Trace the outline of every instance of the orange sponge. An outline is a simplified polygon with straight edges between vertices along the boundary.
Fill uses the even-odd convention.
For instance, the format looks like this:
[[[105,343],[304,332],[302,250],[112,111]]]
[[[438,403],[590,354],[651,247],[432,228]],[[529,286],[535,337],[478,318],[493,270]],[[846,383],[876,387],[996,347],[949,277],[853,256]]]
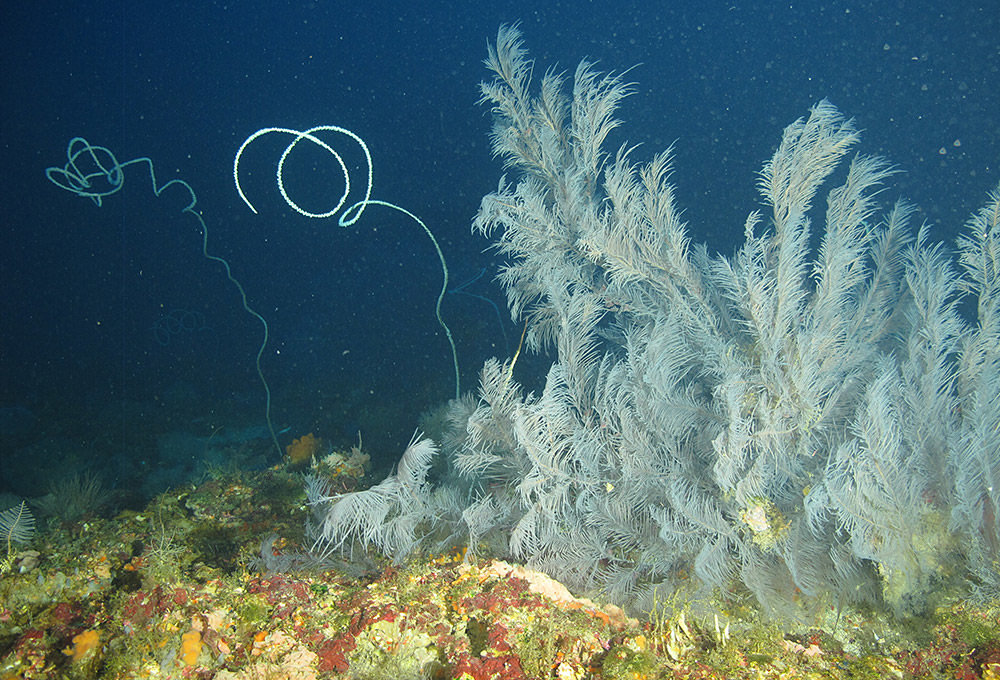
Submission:
[[[73,661],[77,662],[84,658],[89,652],[98,646],[100,639],[99,630],[88,630],[75,635],[72,639],[73,646],[63,650],[64,655],[71,656]]]
[[[313,457],[320,454],[322,446],[322,440],[310,433],[300,438],[294,439],[292,443],[286,447],[286,456],[288,461],[291,466],[296,467],[308,464]]]
[[[196,664],[202,648],[202,643],[201,632],[192,630],[182,635],[182,646],[181,651],[184,663],[190,667]]]

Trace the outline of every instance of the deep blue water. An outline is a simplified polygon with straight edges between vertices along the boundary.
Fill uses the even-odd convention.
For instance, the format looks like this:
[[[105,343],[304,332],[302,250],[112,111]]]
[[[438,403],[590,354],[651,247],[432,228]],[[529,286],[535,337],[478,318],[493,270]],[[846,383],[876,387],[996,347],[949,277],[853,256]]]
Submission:
[[[44,1],[5,5],[2,35],[3,250],[0,259],[0,453],[0,491],[39,496],[53,477],[90,467],[111,487],[142,485],[147,493],[198,473],[197,461],[177,462],[161,443],[171,433],[237,432],[263,424],[264,394],[253,365],[262,326],[246,313],[220,265],[201,257],[201,226],[184,208],[188,195],[176,186],[155,197],[144,165],[126,167],[122,190],[97,206],[46,181],[44,168],[64,165],[66,144],[75,135],[111,149],[119,161],[152,158],[161,184],[176,177],[190,183],[209,232],[209,251],[227,259],[271,331],[261,365],[272,390],[273,419],[283,446],[310,430],[336,444],[350,444],[360,429],[371,453],[390,461],[402,450],[422,413],[454,394],[451,354],[432,312],[442,276],[430,242],[415,224],[374,207],[352,228],[302,217],[285,207],[274,183],[275,168],[288,137],[267,137],[253,144],[242,161],[246,189],[261,213],[255,216],[238,198],[232,178],[233,156],[243,140],[260,127],[344,126],[366,139],[375,161],[374,198],[395,202],[421,217],[441,241],[454,288],[487,272],[463,290],[506,306],[493,277],[497,259],[469,228],[481,196],[495,188],[502,169],[488,152],[489,111],[476,103],[486,49],[502,22],[519,21],[539,73],[553,66],[571,71],[584,56],[613,71],[631,67],[638,93],[625,100],[612,144],[641,143],[635,157],[644,158],[676,141],[675,180],[694,236],[725,253],[737,247],[746,215],[757,206],[756,173],[778,143],[782,128],[826,96],[865,130],[861,151],[888,156],[902,171],[884,198],[906,197],[918,202],[936,237],[950,241],[1000,178],[1000,11],[994,2],[664,2],[565,3],[323,2],[56,3]],[[477,296],[448,294],[442,311],[457,340],[464,389],[473,389],[481,362],[516,342],[520,329]],[[330,209],[343,189],[336,165],[313,148],[291,157],[285,176],[296,199],[315,212]]]

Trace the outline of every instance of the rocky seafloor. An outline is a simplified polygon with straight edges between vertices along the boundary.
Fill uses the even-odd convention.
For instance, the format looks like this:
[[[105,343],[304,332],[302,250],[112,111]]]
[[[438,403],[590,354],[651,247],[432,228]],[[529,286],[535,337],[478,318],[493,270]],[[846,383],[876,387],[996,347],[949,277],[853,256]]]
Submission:
[[[731,678],[1000,678],[1000,607],[956,599],[920,620],[898,621],[878,612],[838,612],[827,626],[781,624],[763,619],[737,598],[721,603],[709,618],[674,600],[639,620],[625,615],[619,608],[577,598],[543,574],[495,560],[467,560],[461,553],[422,556],[399,566],[370,559],[362,567],[301,561],[306,508],[300,475],[280,465],[262,472],[213,474],[200,483],[161,494],[141,511],[123,511],[113,517],[87,516],[70,521],[50,520],[25,545],[7,544],[6,570],[0,577],[0,679],[115,678],[279,679],[350,678],[560,679]],[[267,569],[277,564],[295,568],[281,574]]]

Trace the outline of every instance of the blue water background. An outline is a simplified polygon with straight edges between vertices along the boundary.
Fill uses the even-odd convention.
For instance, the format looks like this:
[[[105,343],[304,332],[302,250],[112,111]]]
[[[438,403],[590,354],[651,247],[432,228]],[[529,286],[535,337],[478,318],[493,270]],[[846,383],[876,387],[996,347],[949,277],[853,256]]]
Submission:
[[[937,238],[950,241],[1000,178],[1000,11],[994,2],[500,2],[482,3],[404,2],[41,2],[6,4],[2,31],[2,249],[0,253],[0,427],[0,491],[35,496],[66,470],[96,469],[110,486],[134,485],[160,467],[170,471],[158,486],[197,474],[196,460],[184,468],[164,461],[163,437],[179,432],[239,431],[263,425],[264,395],[253,364],[262,331],[217,263],[201,258],[201,226],[188,214],[183,190],[154,196],[144,168],[128,168],[123,189],[98,207],[47,182],[44,169],[64,164],[66,143],[75,135],[110,148],[120,160],[151,157],[161,182],[180,177],[192,185],[209,232],[209,249],[227,260],[271,330],[261,365],[270,383],[280,446],[312,430],[332,444],[349,445],[360,431],[373,455],[390,462],[403,449],[422,413],[454,395],[451,353],[432,312],[442,276],[430,242],[414,223],[375,207],[350,229],[289,211],[274,185],[275,166],[288,138],[260,139],[244,157],[245,186],[261,214],[252,214],[235,193],[231,163],[240,143],[259,127],[337,124],[364,136],[375,159],[374,197],[400,204],[421,217],[437,236],[451,269],[451,288],[483,276],[444,301],[443,314],[456,336],[464,391],[473,388],[484,359],[508,354],[520,335],[494,282],[498,259],[469,227],[482,196],[495,188],[502,169],[489,150],[490,112],[477,102],[486,49],[501,23],[519,21],[539,76],[548,67],[572,71],[582,57],[609,71],[629,68],[637,93],[624,101],[612,145],[637,144],[636,160],[676,144],[675,183],[694,237],[727,254],[740,244],[745,216],[759,205],[755,175],[777,145],[784,127],[825,96],[864,129],[863,152],[886,155],[902,170],[883,198],[915,200]],[[296,199],[315,212],[331,208],[342,191],[338,168],[313,148],[290,158],[286,179]],[[525,380],[546,361],[524,362]],[[502,323],[484,297],[501,306]]]

